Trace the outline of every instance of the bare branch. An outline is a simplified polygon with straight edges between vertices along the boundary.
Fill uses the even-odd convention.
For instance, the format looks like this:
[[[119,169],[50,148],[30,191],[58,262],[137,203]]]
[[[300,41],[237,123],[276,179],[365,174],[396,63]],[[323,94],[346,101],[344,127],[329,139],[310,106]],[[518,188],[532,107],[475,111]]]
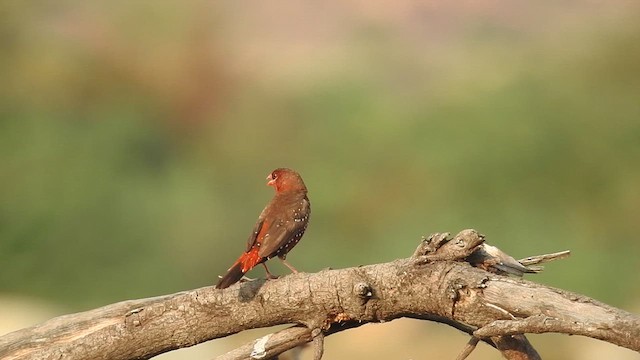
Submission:
[[[275,357],[283,352],[307,343],[313,340],[310,329],[298,326],[294,326],[260,338],[215,358],[215,360],[243,360],[249,358],[266,359]]]
[[[314,351],[314,360],[321,360],[322,357],[324,352],[324,334],[321,333],[323,332],[318,331],[318,334],[314,337],[313,341]]]
[[[506,359],[513,360],[541,360],[540,356],[537,352],[531,345],[524,335],[520,334],[518,335],[493,337],[493,339],[496,344],[498,350],[500,350],[502,354]]]
[[[532,256],[518,260],[521,264],[526,266],[530,265],[534,265],[538,264],[552,261],[566,258],[570,256],[570,251],[568,250],[554,253]]]
[[[418,252],[417,256],[386,263],[336,270],[325,270],[314,274],[301,273],[289,275],[277,280],[259,280],[240,283],[223,290],[208,287],[154,298],[120,302],[90,311],[58,317],[41,324],[0,337],[0,358],[9,360],[38,359],[92,360],[96,359],[146,359],[161,353],[233,334],[248,329],[284,324],[300,325],[263,338],[238,350],[238,354],[265,351],[265,358],[316,338],[316,349],[322,349],[322,337],[367,323],[387,321],[402,317],[421,318],[445,323],[475,336],[499,349],[507,359],[539,359],[538,355],[523,334],[549,332],[583,335],[640,351],[640,317],[579,295],[516,278],[509,278],[472,267],[459,259],[474,247],[457,246],[461,251],[453,251],[442,261],[432,261],[433,251]],[[220,359],[235,359],[233,353]]]
[[[481,340],[480,339],[474,336],[472,336],[463,350],[463,352],[455,359],[458,360],[463,360],[467,358],[476,347],[477,343]]]

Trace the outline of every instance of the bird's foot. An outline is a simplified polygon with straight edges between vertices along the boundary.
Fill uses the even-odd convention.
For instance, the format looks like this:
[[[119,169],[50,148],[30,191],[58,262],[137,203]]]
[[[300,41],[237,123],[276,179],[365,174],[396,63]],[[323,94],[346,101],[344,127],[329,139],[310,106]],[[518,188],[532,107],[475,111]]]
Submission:
[[[274,280],[279,278],[281,276],[270,274],[272,273],[267,273],[266,275],[266,279],[269,280]]]

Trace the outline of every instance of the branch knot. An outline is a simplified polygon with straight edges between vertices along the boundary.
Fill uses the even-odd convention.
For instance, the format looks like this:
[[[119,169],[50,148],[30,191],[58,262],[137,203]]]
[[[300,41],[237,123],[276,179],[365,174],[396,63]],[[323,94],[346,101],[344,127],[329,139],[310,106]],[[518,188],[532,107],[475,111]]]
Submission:
[[[413,257],[417,264],[422,264],[435,261],[455,261],[464,259],[476,250],[477,247],[484,243],[485,239],[483,235],[472,229],[468,229],[460,232],[452,239],[448,239],[449,233],[437,233],[431,234],[428,238],[423,240],[414,253]]]
[[[360,298],[366,302],[367,301],[373,296],[373,291],[370,285],[364,282],[360,282],[355,284],[353,290],[356,295]]]

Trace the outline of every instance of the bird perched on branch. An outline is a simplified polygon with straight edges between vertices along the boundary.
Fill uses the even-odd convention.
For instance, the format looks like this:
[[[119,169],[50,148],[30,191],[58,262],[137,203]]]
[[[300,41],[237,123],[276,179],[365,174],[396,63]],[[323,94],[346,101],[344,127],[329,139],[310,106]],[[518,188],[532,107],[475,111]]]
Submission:
[[[221,289],[227,288],[241,279],[244,274],[259,264],[264,265],[268,278],[274,278],[266,266],[265,262],[276,255],[293,273],[298,271],[285,261],[286,255],[300,240],[306,230],[310,214],[310,204],[307,194],[307,189],[300,175],[293,170],[285,168],[279,168],[269,173],[267,185],[274,187],[275,195],[262,212],[249,237],[246,250],[219,281],[215,288]]]
[[[487,271],[503,275],[509,274],[521,277],[526,273],[537,273],[543,270],[543,267],[539,266],[529,265],[525,266],[519,261],[515,259],[498,248],[485,243],[483,243],[469,256],[465,259],[473,266],[481,268]]]

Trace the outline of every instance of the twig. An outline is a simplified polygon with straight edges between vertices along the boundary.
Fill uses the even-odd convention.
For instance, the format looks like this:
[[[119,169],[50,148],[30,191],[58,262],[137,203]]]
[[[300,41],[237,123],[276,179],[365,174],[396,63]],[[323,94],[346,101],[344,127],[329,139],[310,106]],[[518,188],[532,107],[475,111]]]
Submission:
[[[274,357],[286,351],[309,342],[312,340],[311,332],[307,327],[295,326],[265,336],[251,342],[215,358],[215,360],[238,360],[251,358],[254,359],[266,359]]]
[[[537,333],[548,332],[549,329],[560,332],[567,327],[566,322],[560,319],[540,314],[521,319],[515,320],[497,320],[486,325],[475,331],[474,335],[482,338],[498,335],[510,335],[526,333]],[[607,329],[598,328],[598,325],[587,322],[582,322],[576,327],[572,327],[576,334],[584,335],[589,334],[594,338],[598,330],[603,331]]]
[[[477,343],[481,340],[480,339],[474,336],[472,336],[461,353],[460,353],[456,359],[457,360],[463,360],[467,358],[476,347]]]
[[[567,250],[559,252],[554,253],[532,256],[518,260],[521,264],[526,266],[530,265],[534,265],[538,264],[552,261],[566,258],[570,256],[570,250]]]
[[[313,339],[314,359],[315,360],[321,360],[324,350],[324,334],[318,329],[316,329],[318,333]]]

